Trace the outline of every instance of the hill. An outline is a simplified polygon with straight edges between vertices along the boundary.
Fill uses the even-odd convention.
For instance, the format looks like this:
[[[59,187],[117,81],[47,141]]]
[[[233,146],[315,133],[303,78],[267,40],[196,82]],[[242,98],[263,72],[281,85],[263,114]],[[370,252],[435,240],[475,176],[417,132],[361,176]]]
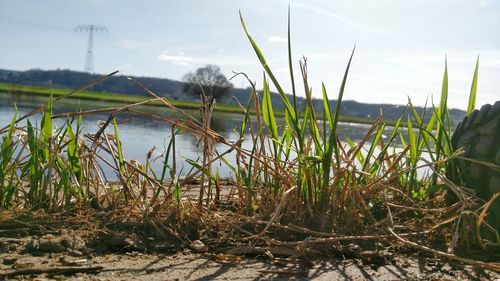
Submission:
[[[0,82],[7,83],[75,89],[100,77],[100,75],[86,73],[69,70],[45,70],[35,69],[24,71],[17,71],[0,69]],[[392,104],[374,104],[362,103],[350,100],[342,101],[341,109],[341,113],[345,115],[362,118],[379,116],[382,110],[386,119],[390,120],[394,120],[398,118],[404,110],[404,106]],[[160,96],[178,100],[194,100],[193,97],[183,92],[183,82],[173,80],[164,78],[140,77],[132,77]],[[110,92],[133,95],[146,96],[147,93],[135,86],[127,78],[131,76],[124,76],[118,75],[109,78],[89,90],[95,91]],[[250,93],[249,89],[233,88],[228,96],[216,102],[224,104],[237,105],[239,100],[244,105],[248,99]],[[465,112],[457,109],[450,109],[450,116],[455,123],[460,120],[465,116]],[[277,109],[283,109],[283,105],[278,94],[272,93],[272,100],[273,106]],[[314,100],[313,105],[321,113],[323,105],[322,100]],[[301,97],[297,97],[298,108],[303,108],[305,105],[305,98]],[[330,105],[333,109],[336,104],[336,100],[329,100]],[[427,109],[426,117],[432,115],[431,109]],[[424,109],[417,106],[417,112],[422,113]]]

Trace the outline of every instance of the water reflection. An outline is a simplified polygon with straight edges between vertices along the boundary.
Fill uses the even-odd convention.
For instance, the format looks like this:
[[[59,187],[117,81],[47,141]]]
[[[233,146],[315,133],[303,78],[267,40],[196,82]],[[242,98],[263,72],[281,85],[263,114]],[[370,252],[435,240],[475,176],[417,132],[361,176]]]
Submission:
[[[152,159],[159,158],[151,167],[158,173],[162,167],[162,155],[170,140],[173,128],[167,123],[162,121],[149,119],[130,112],[125,112],[117,115],[118,127],[125,158],[129,160],[135,159],[144,164],[147,153],[156,146]],[[46,97],[41,97],[25,95],[13,95],[5,93],[0,93],[0,126],[4,127],[9,123],[14,114],[14,104],[17,104],[19,114],[25,114],[47,101]],[[200,140],[187,132],[176,136],[176,150],[178,171],[185,173],[192,167],[185,160],[189,159],[199,162],[202,156],[202,145],[198,145]],[[239,137],[239,130],[244,115],[215,112],[212,119],[212,128],[229,141],[237,141]],[[54,104],[54,114],[83,110],[88,110],[111,107],[117,107],[116,103],[68,100],[62,100]],[[341,139],[344,134],[355,141],[361,140],[366,134],[370,127],[369,125],[341,123],[338,128]],[[82,127],[83,133],[96,133],[99,129],[98,122],[108,119],[109,114],[100,113],[84,116]],[[174,120],[187,118],[182,114],[163,107],[150,107],[142,106],[134,109]],[[213,165],[213,171],[218,170],[221,177],[231,177],[231,169],[218,162]],[[108,179],[117,179],[111,168],[104,165],[103,169]],[[53,123],[58,127],[63,126],[66,118],[59,118]],[[33,124],[39,124],[41,115],[39,114],[30,118]],[[187,113],[195,117],[200,115],[198,110],[186,110]],[[244,148],[250,148],[251,144],[249,135],[243,143]],[[221,153],[229,148],[220,144],[215,147]],[[230,163],[235,164],[235,154],[225,157]],[[106,131],[113,133],[112,125]],[[283,119],[277,122],[283,124]],[[172,160],[168,159],[170,166]],[[254,127],[257,122],[253,122]]]

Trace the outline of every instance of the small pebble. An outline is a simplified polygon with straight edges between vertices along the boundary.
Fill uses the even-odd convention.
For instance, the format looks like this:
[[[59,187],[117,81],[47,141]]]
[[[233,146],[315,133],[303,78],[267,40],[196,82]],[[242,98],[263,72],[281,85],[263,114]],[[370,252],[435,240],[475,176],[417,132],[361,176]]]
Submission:
[[[81,251],[77,250],[67,249],[68,254],[72,256],[77,257],[83,256],[83,253]]]
[[[208,248],[202,241],[198,240],[194,240],[189,244],[189,248],[195,251],[196,252],[207,252],[208,250]]]

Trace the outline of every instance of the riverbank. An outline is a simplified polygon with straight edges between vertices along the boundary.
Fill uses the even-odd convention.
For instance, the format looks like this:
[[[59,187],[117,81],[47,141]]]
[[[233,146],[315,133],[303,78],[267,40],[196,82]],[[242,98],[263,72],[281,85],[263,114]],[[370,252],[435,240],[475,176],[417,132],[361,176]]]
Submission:
[[[81,91],[67,98],[70,99],[80,99],[98,102],[110,102],[120,104],[129,104],[143,102],[152,99],[144,96],[131,95],[107,92],[86,91]],[[57,97],[62,96],[73,90],[69,89],[16,84],[0,83],[0,93],[32,95],[48,97],[52,96]],[[169,103],[178,108],[187,109],[199,109],[201,105],[200,102],[196,101],[178,100],[168,99]],[[340,122],[366,124],[372,124],[377,120],[374,118],[365,118],[343,115],[345,116],[340,116]],[[217,112],[244,114],[244,110],[240,107],[236,106],[221,104],[217,104],[214,110]],[[160,101],[152,101],[145,104],[145,106],[165,107],[165,104]],[[286,113],[282,110],[275,110],[274,113],[276,117],[284,117]],[[251,109],[250,113],[255,115],[255,110]]]

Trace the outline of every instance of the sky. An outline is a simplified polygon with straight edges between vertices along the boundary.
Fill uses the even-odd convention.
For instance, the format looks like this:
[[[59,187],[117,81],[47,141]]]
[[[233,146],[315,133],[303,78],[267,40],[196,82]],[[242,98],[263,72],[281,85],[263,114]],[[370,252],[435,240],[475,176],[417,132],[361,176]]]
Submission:
[[[343,99],[369,103],[406,104],[409,98],[418,106],[432,99],[438,104],[446,57],[448,64],[449,88],[449,106],[461,109],[466,109],[476,60],[478,56],[480,60],[477,105],[500,101],[500,0],[303,0],[299,1],[203,0],[184,1],[74,0],[0,0],[0,68],[17,70],[40,69],[67,69],[83,71],[87,49],[88,33],[74,31],[76,26],[89,24],[105,26],[108,31],[96,34],[94,40],[94,58],[95,72],[104,74],[118,69],[122,75],[146,76],[181,80],[185,74],[207,64],[218,64],[226,76],[231,77],[234,72],[244,72],[261,86],[263,77],[262,68],[242,28],[239,17],[240,10],[251,34],[258,44],[285,91],[291,92],[287,48],[287,12],[290,5],[292,57],[299,96],[304,95],[300,77],[299,60],[307,57],[309,84],[315,97],[321,98],[321,83],[325,84],[330,98],[336,98],[345,68],[354,44],[356,48]],[[241,76],[231,80],[235,87],[249,86]]]

